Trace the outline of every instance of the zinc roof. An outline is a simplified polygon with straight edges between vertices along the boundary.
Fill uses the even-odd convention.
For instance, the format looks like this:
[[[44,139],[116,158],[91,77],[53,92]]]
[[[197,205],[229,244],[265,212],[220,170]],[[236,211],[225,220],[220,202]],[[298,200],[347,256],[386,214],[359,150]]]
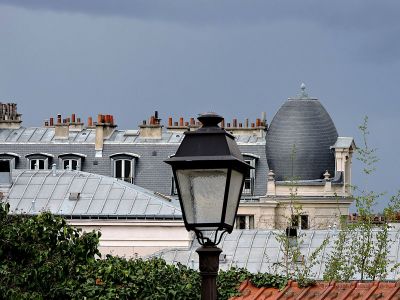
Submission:
[[[95,128],[86,128],[81,131],[69,131],[69,136],[68,140],[55,139],[55,129],[51,127],[32,127],[26,128],[22,127],[18,129],[0,129],[0,143],[64,143],[95,143]],[[142,138],[137,130],[115,130],[108,139],[105,140],[105,143],[116,144],[124,144],[147,143],[157,144],[170,143],[181,143],[184,136],[183,132],[175,132],[163,131],[161,139],[147,138]],[[265,144],[265,138],[256,136],[244,135],[236,135],[236,141],[240,144]]]
[[[135,185],[114,178],[78,171],[58,170],[54,171],[50,170],[13,170],[13,183],[6,200],[10,205],[10,212],[17,213],[37,214],[42,211],[49,211],[54,214],[58,214],[73,218],[122,218],[181,219],[181,212],[179,206],[150,191]]]
[[[355,147],[354,139],[351,137],[338,137],[337,140],[333,146],[330,147],[332,148],[346,148]]]
[[[282,234],[282,231],[274,230],[235,230],[230,234],[225,234],[219,246],[223,251],[220,257],[220,269],[226,270],[233,267],[245,268],[253,273],[262,272],[273,272],[278,262],[284,261],[284,254],[277,235]],[[328,239],[328,243],[325,249],[320,254],[315,265],[311,269],[311,277],[317,279],[322,279],[325,268],[325,264],[337,240],[337,230],[305,230],[301,232],[300,250],[306,260],[322,243],[326,239]],[[189,249],[172,249],[158,252],[154,256],[162,257],[169,263],[180,263],[194,269],[198,269],[198,254],[194,251],[200,246],[195,239]],[[400,237],[400,231],[392,229],[388,233],[390,242],[390,246],[388,255],[389,265],[389,271],[387,279],[396,279],[400,277],[399,268],[391,270],[396,263],[400,263],[400,249],[399,245]],[[357,273],[354,279],[359,279],[360,275]]]

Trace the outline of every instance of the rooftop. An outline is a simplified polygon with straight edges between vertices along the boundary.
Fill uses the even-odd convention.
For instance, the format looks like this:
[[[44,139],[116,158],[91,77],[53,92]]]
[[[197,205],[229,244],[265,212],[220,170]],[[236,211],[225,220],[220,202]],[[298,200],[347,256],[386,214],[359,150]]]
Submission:
[[[17,129],[0,129],[0,142],[5,144],[26,143],[42,143],[46,144],[51,143],[64,143],[94,144],[95,142],[96,129],[92,128],[85,128],[80,131],[69,131],[69,138],[65,140],[55,139],[55,128],[51,127],[30,127],[28,128],[22,127]],[[129,144],[154,143],[161,144],[165,143],[180,144],[184,136],[183,132],[177,132],[163,131],[161,139],[144,138],[140,136],[138,130],[115,130],[110,137],[105,140],[105,144]],[[254,135],[235,135],[237,144],[265,144],[265,138]]]
[[[13,184],[5,201],[10,203],[10,212],[15,213],[37,214],[43,211],[49,211],[54,214],[64,215],[69,218],[134,219],[181,219],[182,215],[178,203],[161,195],[132,184],[114,178],[78,171],[56,170],[13,170]]]
[[[277,234],[282,233],[282,231],[274,230],[235,230],[230,234],[224,236],[219,246],[223,251],[220,258],[220,269],[226,270],[233,266],[236,267],[245,268],[253,273],[262,272],[271,272],[275,264],[284,260],[284,254],[281,250],[281,245],[277,238]],[[315,279],[322,279],[327,259],[334,246],[337,239],[337,231],[332,229],[330,230],[307,230],[301,231],[301,241],[300,246],[301,252],[305,259],[311,255],[315,249],[319,247],[326,238],[329,240],[327,246],[313,267],[311,273]],[[190,249],[175,249],[162,251],[154,255],[163,258],[169,263],[181,263],[193,269],[198,269],[198,255],[195,251],[199,246],[198,242],[194,240]],[[389,271],[396,263],[400,263],[400,249],[399,245],[400,235],[400,230],[393,229],[388,232],[390,243],[390,247],[388,255],[389,263]],[[391,280],[400,278],[399,269],[388,273],[387,279]],[[356,275],[354,279],[358,279],[359,275]]]

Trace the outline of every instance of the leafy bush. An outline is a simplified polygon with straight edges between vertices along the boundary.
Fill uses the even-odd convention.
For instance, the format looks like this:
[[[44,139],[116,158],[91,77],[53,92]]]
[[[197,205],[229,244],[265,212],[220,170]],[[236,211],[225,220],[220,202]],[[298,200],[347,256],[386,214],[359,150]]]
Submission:
[[[169,265],[164,260],[157,258],[147,260],[137,259],[127,259],[108,255],[101,260],[98,245],[100,236],[99,232],[82,233],[80,229],[69,226],[64,219],[46,212],[37,216],[15,215],[9,215],[9,205],[0,203],[0,293],[2,299],[186,299],[200,299],[200,276],[198,272],[180,264],[176,265]],[[227,271],[220,271],[217,281],[219,299],[227,299],[238,294],[238,287],[244,280],[249,279],[257,286],[283,287],[286,283],[286,278],[277,275],[265,274],[251,274],[246,269],[232,268]]]

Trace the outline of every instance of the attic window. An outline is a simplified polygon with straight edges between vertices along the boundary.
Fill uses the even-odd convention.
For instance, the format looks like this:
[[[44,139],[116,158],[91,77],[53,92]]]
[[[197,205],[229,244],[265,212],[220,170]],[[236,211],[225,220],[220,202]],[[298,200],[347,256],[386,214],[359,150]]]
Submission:
[[[78,192],[71,192],[69,196],[69,200],[79,200],[80,196],[80,193]]]

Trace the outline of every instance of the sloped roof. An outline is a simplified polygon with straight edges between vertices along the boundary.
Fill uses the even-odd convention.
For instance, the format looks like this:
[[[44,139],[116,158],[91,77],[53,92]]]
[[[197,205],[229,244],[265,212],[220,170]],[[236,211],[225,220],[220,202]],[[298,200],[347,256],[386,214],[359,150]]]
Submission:
[[[226,270],[233,266],[236,267],[245,268],[253,273],[262,272],[264,273],[273,270],[276,263],[284,260],[284,254],[281,250],[281,245],[277,238],[277,234],[282,234],[282,231],[274,230],[235,230],[230,234],[226,234],[223,238],[219,246],[223,251],[220,258],[220,269]],[[321,245],[324,239],[328,238],[328,243],[325,249],[311,270],[312,277],[316,279],[322,279],[325,268],[325,264],[337,240],[337,232],[333,230],[305,230],[300,232],[302,236],[300,245],[301,253],[307,258]],[[194,240],[190,249],[172,249],[158,252],[154,256],[162,257],[169,263],[181,263],[193,269],[198,269],[198,254],[194,251],[200,246],[196,240]],[[389,271],[396,263],[400,263],[400,249],[399,245],[400,237],[400,230],[390,230],[388,234],[390,247],[388,255],[389,265]],[[396,279],[400,277],[399,270],[397,269],[388,273],[387,279]],[[356,274],[354,279],[359,279],[359,274]]]
[[[355,148],[354,138],[350,137],[338,137],[337,140],[334,145],[331,146],[331,148],[348,148],[352,147]]]
[[[86,128],[81,131],[69,131],[69,136],[68,140],[61,140],[55,139],[55,129],[50,127],[30,127],[28,128],[22,127],[18,129],[0,129],[0,142],[3,143],[56,143],[95,143],[95,129],[91,128]],[[178,144],[183,140],[184,134],[181,132],[173,132],[163,131],[161,139],[147,139],[142,137],[135,131],[136,134],[132,134],[133,130],[115,130],[109,138],[105,140],[105,143],[128,144],[142,143],[161,144],[165,143]],[[265,144],[265,138],[251,135],[238,135],[236,138],[237,143],[250,144]]]
[[[281,290],[274,288],[267,288],[263,287],[259,288],[254,287],[250,282],[246,281],[241,284],[239,290],[242,296],[232,297],[231,300],[257,300],[280,299],[295,299],[304,300],[311,299],[315,300],[320,299],[339,299],[343,300],[348,299],[383,299],[387,300],[394,299],[399,299],[400,293],[400,282],[356,282],[358,281],[344,283],[328,282],[317,282],[317,285],[301,288],[298,286],[297,282],[289,281],[286,287]]]
[[[13,184],[6,200],[10,205],[10,212],[17,213],[37,214],[42,211],[49,211],[55,214],[60,214],[72,218],[149,218],[158,219],[162,218],[173,219],[181,219],[182,215],[179,206],[152,192],[140,187],[114,178],[78,171],[56,170],[54,174],[52,170],[13,170]]]

